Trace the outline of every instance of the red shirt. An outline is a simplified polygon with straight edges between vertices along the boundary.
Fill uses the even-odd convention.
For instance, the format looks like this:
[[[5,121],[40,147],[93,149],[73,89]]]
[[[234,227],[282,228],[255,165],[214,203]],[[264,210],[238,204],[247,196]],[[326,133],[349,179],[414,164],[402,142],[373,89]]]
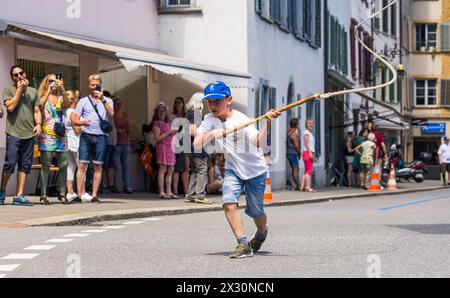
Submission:
[[[374,134],[376,138],[377,155],[376,158],[378,159],[382,157],[382,152],[381,144],[384,143],[384,137],[377,131],[373,131]]]

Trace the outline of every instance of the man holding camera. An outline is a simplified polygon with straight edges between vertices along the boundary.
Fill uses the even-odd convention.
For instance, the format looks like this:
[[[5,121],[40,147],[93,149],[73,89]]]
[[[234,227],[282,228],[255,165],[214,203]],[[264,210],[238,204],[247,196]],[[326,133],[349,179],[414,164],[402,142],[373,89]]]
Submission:
[[[79,158],[77,177],[77,189],[78,197],[73,200],[74,203],[80,203],[82,194],[82,183],[85,183],[86,170],[90,162],[90,157],[93,156],[94,172],[92,199],[92,203],[100,203],[98,196],[98,191],[102,178],[102,170],[105,159],[105,155],[107,143],[107,135],[112,131],[112,126],[108,119],[114,117],[114,105],[112,100],[103,94],[101,86],[102,81],[99,74],[94,74],[89,77],[89,87],[90,95],[84,98],[79,101],[75,110],[71,116],[71,120],[74,125],[78,125],[82,127],[82,132],[80,137]]]
[[[26,74],[22,68],[18,66],[13,66],[9,72],[14,84],[4,88],[3,93],[4,104],[8,112],[6,124],[6,153],[0,190],[0,205],[4,205],[6,188],[10,177],[14,172],[16,164],[18,164],[17,186],[15,195],[13,199],[13,205],[18,206],[33,206],[33,204],[26,199],[23,194],[27,176],[31,171],[31,167],[33,159],[34,137],[38,136],[41,132],[42,118],[37,90],[29,86]]]

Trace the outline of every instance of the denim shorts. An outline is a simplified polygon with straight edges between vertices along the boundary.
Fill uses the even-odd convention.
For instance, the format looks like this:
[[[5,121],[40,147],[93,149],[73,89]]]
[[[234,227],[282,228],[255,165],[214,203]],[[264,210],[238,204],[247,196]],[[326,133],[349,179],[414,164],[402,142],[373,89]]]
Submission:
[[[23,173],[30,174],[31,170],[31,166],[33,161],[34,138],[26,139],[20,139],[13,136],[7,134],[6,145],[5,163],[3,170],[4,172],[13,174],[15,169],[16,164],[18,164],[18,171]]]
[[[99,165],[103,165],[105,160],[105,156],[107,144],[107,137],[104,135],[94,135],[88,134],[83,132],[80,137],[79,156],[79,163],[88,164],[90,163],[91,155],[93,163]]]
[[[297,167],[298,169],[299,165],[299,162],[300,160],[298,155],[296,154],[289,154],[288,153],[287,158],[289,162],[291,167],[293,168]]]
[[[265,215],[264,208],[264,195],[266,184],[267,172],[257,177],[247,180],[243,180],[236,175],[232,170],[226,169],[225,172],[225,176],[223,184],[223,197],[222,201],[223,205],[228,204],[239,204],[240,196],[245,186],[247,206],[245,212],[247,215],[255,219],[261,218]]]

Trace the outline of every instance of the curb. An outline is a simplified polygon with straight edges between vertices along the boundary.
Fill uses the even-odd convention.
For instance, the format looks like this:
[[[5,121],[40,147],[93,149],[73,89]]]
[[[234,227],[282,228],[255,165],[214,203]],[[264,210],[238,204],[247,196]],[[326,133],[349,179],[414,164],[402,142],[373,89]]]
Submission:
[[[209,207],[194,207],[188,208],[184,207],[178,208],[157,208],[112,211],[105,211],[93,213],[87,213],[83,215],[66,215],[29,220],[15,223],[15,225],[19,225],[29,227],[56,226],[92,225],[99,222],[124,220],[164,216],[223,211],[222,206],[217,204]],[[320,197],[312,199],[300,199],[288,200],[266,204],[265,207],[277,207],[318,203],[348,199],[352,199],[364,197],[372,197],[393,195],[448,189],[442,186],[440,187],[431,187],[419,189],[415,189],[401,190],[393,192],[365,193]],[[241,205],[238,209],[244,209],[246,205]]]

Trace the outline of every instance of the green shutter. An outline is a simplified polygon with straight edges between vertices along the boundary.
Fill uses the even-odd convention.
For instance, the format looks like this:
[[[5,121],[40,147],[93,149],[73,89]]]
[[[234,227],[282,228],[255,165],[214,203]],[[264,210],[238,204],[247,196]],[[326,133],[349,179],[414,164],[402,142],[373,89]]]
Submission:
[[[397,4],[393,4],[395,5],[391,6],[391,34],[394,36],[398,35],[397,34]]]
[[[385,84],[386,82],[386,72],[385,68],[381,68],[382,80],[381,78],[382,82],[380,83]],[[381,97],[382,101],[386,101],[386,88],[382,88],[382,95]]]
[[[389,98],[391,102],[396,102],[395,93],[395,83],[389,86],[389,97],[391,98]],[[391,71],[389,71],[389,80],[390,82],[393,78],[393,75]]]

